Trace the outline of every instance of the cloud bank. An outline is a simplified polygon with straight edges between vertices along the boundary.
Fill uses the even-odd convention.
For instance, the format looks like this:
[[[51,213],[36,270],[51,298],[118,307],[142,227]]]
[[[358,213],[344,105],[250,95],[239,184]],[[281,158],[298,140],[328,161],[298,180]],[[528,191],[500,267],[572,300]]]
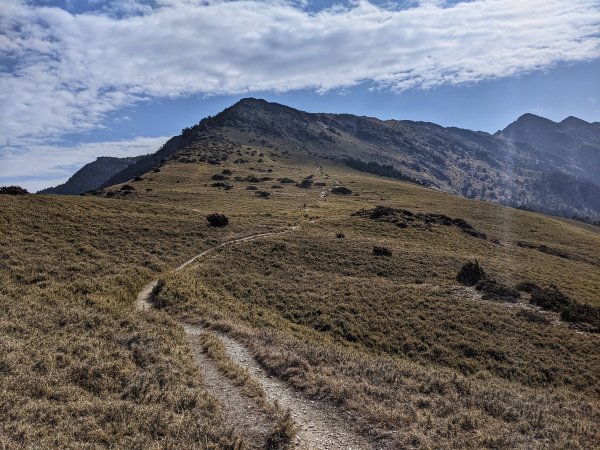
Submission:
[[[2,0],[0,15],[0,149],[49,143],[67,133],[80,132],[100,127],[107,113],[151,99],[199,94],[208,95],[308,89],[323,91],[369,82],[374,86],[395,91],[452,84],[473,83],[488,79],[511,76],[552,66],[558,63],[591,60],[600,57],[600,3],[596,0],[476,0],[450,5],[438,0],[417,2],[409,9],[377,6],[362,0],[316,12],[307,11],[300,2],[244,0],[223,1],[162,0],[146,3],[129,0],[124,3],[93,1],[104,6],[92,13],[74,14],[59,8],[33,6],[14,0]]]

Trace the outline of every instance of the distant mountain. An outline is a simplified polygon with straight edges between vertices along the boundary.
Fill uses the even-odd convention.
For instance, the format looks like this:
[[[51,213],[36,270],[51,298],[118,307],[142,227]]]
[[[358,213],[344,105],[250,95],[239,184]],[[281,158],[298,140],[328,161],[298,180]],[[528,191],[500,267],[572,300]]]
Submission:
[[[48,188],[40,191],[37,193],[46,194],[77,195],[83,192],[96,189],[116,174],[137,161],[140,157],[128,157],[124,158],[110,157],[99,157],[94,162],[88,163],[67,180],[68,181],[55,187]]]
[[[180,148],[181,136],[176,136],[167,141],[157,152],[139,157],[133,164],[129,165],[114,173],[108,178],[98,185],[97,188],[103,188],[128,181],[149,171],[158,166],[161,162]]]
[[[361,170],[418,183],[455,194],[553,214],[600,220],[600,123],[589,123],[571,116],[559,123],[528,113],[494,135],[488,133],[438,125],[433,123],[402,120],[387,120],[343,114],[308,113],[259,99],[246,98],[213,117],[209,117],[170,140],[157,153],[143,157],[112,176],[97,188],[125,182],[150,170],[165,160],[176,159],[182,162],[217,162],[228,154],[209,155],[213,148],[229,148],[230,153],[241,145],[263,146],[271,151],[298,153],[328,159]]]
[[[552,159],[554,165],[572,174],[600,183],[600,123],[589,123],[575,117],[571,116],[558,123],[530,114],[525,114],[501,131],[498,135],[515,142],[525,143]]]
[[[496,135],[452,127],[446,128],[433,123],[398,120],[387,120],[343,114],[306,113],[286,106],[250,98],[241,101],[214,117],[202,121],[196,129],[209,127],[222,130],[237,143],[260,143],[277,148],[294,150],[344,163],[358,169],[412,181],[460,195],[553,214],[598,220],[600,216],[600,123],[591,123],[572,117],[558,123],[528,113]]]

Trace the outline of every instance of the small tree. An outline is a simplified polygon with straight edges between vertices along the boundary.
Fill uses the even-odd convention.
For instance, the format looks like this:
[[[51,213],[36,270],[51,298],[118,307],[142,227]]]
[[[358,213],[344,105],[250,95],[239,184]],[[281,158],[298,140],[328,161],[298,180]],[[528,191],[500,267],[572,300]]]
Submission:
[[[216,227],[223,227],[229,224],[229,220],[225,215],[216,213],[212,213],[214,214],[211,214],[206,217],[208,222],[209,222],[209,226]]]

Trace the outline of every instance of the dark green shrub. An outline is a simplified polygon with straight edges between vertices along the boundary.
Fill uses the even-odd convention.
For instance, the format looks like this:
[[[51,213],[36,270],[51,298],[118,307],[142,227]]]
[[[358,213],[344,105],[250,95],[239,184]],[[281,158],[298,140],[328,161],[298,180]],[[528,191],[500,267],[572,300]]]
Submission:
[[[216,213],[212,213],[214,214],[211,214],[206,217],[208,222],[209,222],[209,226],[216,227],[223,227],[229,224],[229,220],[225,215]]]
[[[0,194],[5,195],[23,195],[28,194],[27,190],[18,186],[2,186],[4,187],[0,187]]]
[[[457,276],[457,281],[464,285],[469,286],[473,286],[477,284],[485,276],[485,272],[476,260],[475,262],[468,262],[463,265],[460,270]]]
[[[515,301],[521,294],[516,290],[500,283],[493,279],[484,276],[482,280],[477,284],[476,289],[484,293],[482,297],[485,300],[490,300]]]
[[[392,256],[392,251],[389,249],[385,247],[381,246],[374,246],[373,249],[373,254],[377,256],[383,256],[388,257]]]
[[[332,194],[341,195],[348,195],[352,194],[352,191],[349,189],[343,186],[332,187],[331,192]]]

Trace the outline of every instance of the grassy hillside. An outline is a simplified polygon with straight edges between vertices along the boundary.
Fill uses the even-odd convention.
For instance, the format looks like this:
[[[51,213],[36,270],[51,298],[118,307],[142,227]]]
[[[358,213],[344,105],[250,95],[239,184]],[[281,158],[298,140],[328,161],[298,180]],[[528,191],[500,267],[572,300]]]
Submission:
[[[594,227],[453,196],[414,185],[373,176],[273,148],[249,145],[224,154],[225,161],[199,162],[198,152],[218,153],[220,144],[200,144],[186,155],[180,154],[141,180],[109,189],[108,197],[0,196],[0,370],[3,380],[0,390],[1,442],[2,446],[159,448],[232,447],[241,439],[222,419],[219,402],[203,388],[201,373],[194,365],[178,319],[206,324],[231,333],[246,343],[267,369],[310,396],[327,400],[354,415],[357,428],[386,447],[531,448],[589,448],[599,445],[600,387],[596,374],[600,368],[599,334],[587,332],[556,314],[531,307],[525,291],[516,302],[482,299],[482,292],[459,284],[455,279],[463,263],[477,259],[488,275],[509,288],[526,281],[545,287],[552,284],[579,304],[600,305],[600,234]],[[287,229],[285,234],[219,249],[208,258],[174,274],[168,270],[203,250],[236,237]],[[142,284],[158,276],[166,282],[157,297],[160,310],[135,313],[132,305]],[[418,218],[405,227],[369,215],[377,205],[409,211]],[[425,221],[432,213],[463,220],[487,239],[467,234],[462,227]],[[215,211],[229,216],[229,226],[218,229],[209,227],[205,216]],[[350,195],[322,194],[337,183],[351,189]],[[386,247],[392,256],[375,256],[373,247]],[[295,185],[310,176],[307,190]]]

